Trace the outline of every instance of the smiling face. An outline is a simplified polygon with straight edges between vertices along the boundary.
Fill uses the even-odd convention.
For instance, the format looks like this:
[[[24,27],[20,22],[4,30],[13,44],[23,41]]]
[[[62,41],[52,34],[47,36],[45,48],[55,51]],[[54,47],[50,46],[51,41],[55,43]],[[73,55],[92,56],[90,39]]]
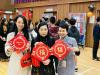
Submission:
[[[48,29],[46,25],[44,25],[40,27],[39,30],[39,34],[43,37],[47,36],[48,32]]]
[[[61,38],[64,38],[68,33],[66,29],[67,28],[63,28],[59,27],[58,33]]]
[[[24,23],[22,18],[20,17],[19,17],[16,22],[16,25],[18,29],[18,31],[22,31],[22,30],[24,27]]]

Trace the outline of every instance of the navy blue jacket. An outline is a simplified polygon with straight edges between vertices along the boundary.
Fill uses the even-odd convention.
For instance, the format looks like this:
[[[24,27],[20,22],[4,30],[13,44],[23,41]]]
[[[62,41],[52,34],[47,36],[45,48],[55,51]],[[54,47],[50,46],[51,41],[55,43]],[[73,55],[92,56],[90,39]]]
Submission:
[[[99,41],[100,39],[100,28],[99,24],[96,23],[93,30],[93,35],[94,41]]]

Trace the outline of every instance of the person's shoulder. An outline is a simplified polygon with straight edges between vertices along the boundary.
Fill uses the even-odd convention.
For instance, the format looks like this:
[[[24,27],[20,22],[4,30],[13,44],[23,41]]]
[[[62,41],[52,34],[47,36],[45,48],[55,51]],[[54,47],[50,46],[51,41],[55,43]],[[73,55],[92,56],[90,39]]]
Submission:
[[[12,32],[8,33],[8,36],[14,36],[15,34],[15,32]]]
[[[8,33],[7,37],[7,41],[12,40],[10,39],[14,38],[15,32],[10,32],[12,33]]]
[[[95,29],[99,28],[99,24],[95,23],[97,24],[94,24],[94,29]]]
[[[72,27],[68,28],[68,33],[71,33],[72,32],[72,28],[70,28]]]
[[[99,26],[99,24],[95,23],[94,26],[95,27]]]
[[[68,35],[68,39],[73,41],[74,40],[76,39],[72,37],[70,37]]]

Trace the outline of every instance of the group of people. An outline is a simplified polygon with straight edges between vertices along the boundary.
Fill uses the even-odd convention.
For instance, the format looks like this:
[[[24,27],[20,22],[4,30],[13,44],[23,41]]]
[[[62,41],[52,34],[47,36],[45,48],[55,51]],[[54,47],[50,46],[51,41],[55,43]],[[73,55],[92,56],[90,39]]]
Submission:
[[[77,62],[76,55],[77,57],[80,53],[79,49],[77,43],[78,45],[79,36],[79,32],[75,26],[76,20],[74,18],[70,18],[72,19],[66,21],[66,19],[62,20],[58,20],[57,23],[55,17],[52,17],[49,19],[39,20],[41,21],[37,22],[35,28],[32,26],[28,26],[28,25],[27,21],[25,17],[21,15],[18,15],[14,20],[13,22],[14,26],[14,30],[6,35],[6,41],[4,47],[5,45],[5,49],[4,49],[7,56],[10,57],[8,67],[8,71],[7,75],[30,75],[28,74],[35,75],[56,75],[54,74],[63,75],[75,75],[75,69]],[[32,55],[32,50],[35,46],[37,43],[42,42],[48,46],[48,47],[52,47],[54,45],[55,41],[59,39],[63,40],[65,44],[69,44],[67,45],[73,49],[69,52],[70,53],[63,58],[65,59],[59,60],[54,56],[53,55],[51,56],[46,60],[40,62],[40,66],[38,67],[36,67],[33,65],[23,68],[21,66],[20,61],[24,54],[22,53],[24,52],[16,53],[15,51],[8,42],[13,38],[20,32],[22,32],[24,36],[29,42],[29,44],[27,44],[26,49],[24,51],[28,52],[29,51]],[[32,25],[32,21],[30,21],[30,25]],[[29,29],[32,28],[34,29]],[[1,33],[0,36],[2,35]],[[36,60],[38,59],[33,59]]]
[[[6,41],[7,35],[8,33],[12,32],[14,28],[13,29],[14,24],[12,19],[11,18],[8,22],[7,19],[3,18],[1,18],[0,22],[1,20],[0,25],[0,61],[6,61],[8,58],[5,53],[4,49]]]

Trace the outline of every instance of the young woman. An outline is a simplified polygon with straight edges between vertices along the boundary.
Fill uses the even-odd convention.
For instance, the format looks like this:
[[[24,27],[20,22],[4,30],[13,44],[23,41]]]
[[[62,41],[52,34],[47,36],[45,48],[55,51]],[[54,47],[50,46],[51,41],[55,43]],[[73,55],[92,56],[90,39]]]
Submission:
[[[20,62],[20,61],[23,56],[24,52],[20,52],[19,54],[15,52],[11,46],[7,43],[5,45],[5,51],[7,56],[10,56],[10,59],[8,67],[8,74],[6,75],[28,75],[28,73],[30,69],[30,67],[22,68]],[[20,32],[22,32],[25,37],[29,42],[30,40],[29,36],[30,38],[28,31],[27,22],[25,18],[26,17],[24,17],[20,15],[18,15],[15,19],[14,21],[15,23],[14,27],[15,25],[15,31],[8,34],[7,38],[7,42],[13,38]],[[29,46],[28,44],[25,50],[27,53],[27,49],[29,48]]]
[[[56,42],[51,38],[50,37],[48,32],[48,28],[47,23],[43,22],[41,22],[38,27],[37,30],[38,30],[37,34],[37,38],[35,39],[35,43],[33,38],[31,45],[33,46],[31,47],[33,50],[34,45],[38,42],[42,42],[48,46],[50,47]],[[53,59],[57,60],[54,56],[50,56],[47,60],[40,62],[40,67],[38,67],[32,66],[32,69],[31,74],[34,75],[55,75],[55,73],[53,63]]]

